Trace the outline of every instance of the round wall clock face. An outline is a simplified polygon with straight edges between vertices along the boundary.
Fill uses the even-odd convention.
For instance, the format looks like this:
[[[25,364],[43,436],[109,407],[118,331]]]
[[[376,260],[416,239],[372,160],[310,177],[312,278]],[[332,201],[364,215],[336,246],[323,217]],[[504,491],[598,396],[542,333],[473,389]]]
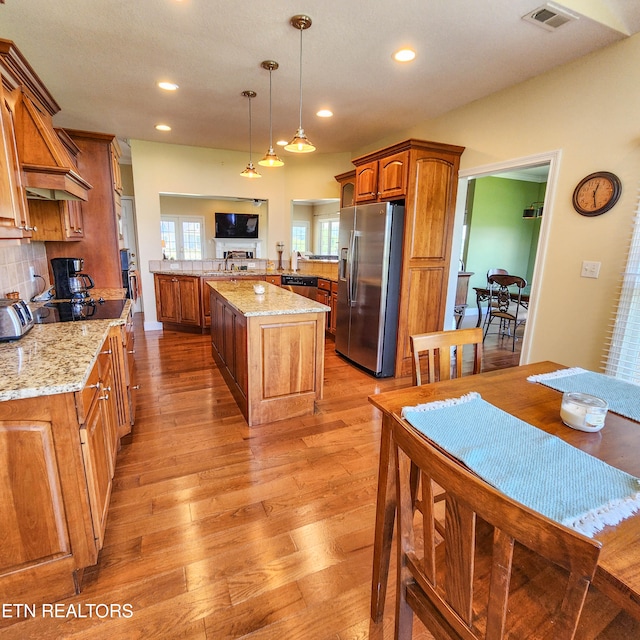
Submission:
[[[615,174],[608,172],[597,172],[589,175],[582,179],[575,188],[573,195],[573,205],[576,211],[582,215],[587,216],[598,216],[610,210],[617,202],[621,193],[621,183],[619,178]]]

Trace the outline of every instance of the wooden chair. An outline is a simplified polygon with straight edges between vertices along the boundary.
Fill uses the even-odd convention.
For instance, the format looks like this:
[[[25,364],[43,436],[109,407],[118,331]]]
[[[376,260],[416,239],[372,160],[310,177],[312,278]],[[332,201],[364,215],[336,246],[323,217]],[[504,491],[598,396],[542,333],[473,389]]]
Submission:
[[[509,275],[508,270],[500,268],[493,268],[488,270],[486,275],[487,281],[486,287],[489,292],[497,287],[494,283],[490,283],[489,278],[495,275]],[[486,327],[490,316],[489,311],[493,306],[494,309],[497,305],[497,303],[490,294],[487,304],[487,312],[484,321],[483,326]]]
[[[413,357],[412,362],[412,378],[414,386],[462,376],[464,356],[468,351],[473,350],[472,370],[473,374],[480,373],[482,361],[482,344],[483,340],[482,329],[478,328],[468,328],[470,329],[451,330],[421,334],[410,336],[410,343]],[[425,359],[427,366],[427,380],[423,381],[422,370],[422,363]],[[455,348],[455,359],[452,359],[452,348]],[[470,347],[465,352],[465,346]]]
[[[523,278],[515,275],[492,275],[488,277],[489,286],[489,301],[483,339],[487,336],[491,322],[497,317],[500,322],[500,330],[504,335],[505,329],[512,338],[512,351],[515,351],[516,331],[518,327],[526,322],[528,311],[522,303],[522,292],[527,284]],[[509,332],[513,323],[513,334]]]
[[[600,551],[600,543],[572,531],[512,500],[492,487],[435,447],[403,419],[394,416],[392,431],[398,499],[398,568],[395,629],[395,640],[411,640],[414,612],[437,640],[496,640],[508,637],[562,640],[573,638],[589,586],[595,572]],[[436,528],[435,506],[431,492],[433,481],[446,490],[444,534],[439,538]],[[410,470],[415,466],[420,470],[423,502],[422,516],[415,517]],[[533,572],[523,563],[529,559],[543,564]]]

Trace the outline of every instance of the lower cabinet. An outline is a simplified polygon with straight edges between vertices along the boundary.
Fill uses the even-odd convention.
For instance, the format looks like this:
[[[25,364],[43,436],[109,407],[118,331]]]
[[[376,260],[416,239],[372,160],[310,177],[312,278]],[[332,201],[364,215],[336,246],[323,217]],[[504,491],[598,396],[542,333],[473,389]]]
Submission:
[[[336,330],[337,308],[338,290],[338,286],[337,282],[331,281],[331,293],[329,305],[331,309],[329,315],[329,333],[335,336]]]
[[[201,301],[200,276],[179,276],[159,274],[155,274],[154,278],[155,286],[157,318],[159,322],[184,326],[201,327]]]
[[[105,341],[82,391],[0,402],[0,444],[5,472],[0,473],[0,521],[2,525],[2,543],[0,547],[0,599],[4,602],[52,602],[79,593],[83,569],[96,563],[103,541],[119,442],[117,396],[115,392],[119,362],[111,334]],[[123,348],[119,339],[115,344]]]
[[[318,279],[318,288],[316,296],[316,300],[330,307],[330,312],[326,314],[326,330],[330,335],[335,335],[336,327],[336,315],[337,293],[337,283],[326,279]]]
[[[115,461],[119,439],[116,420],[115,394],[113,388],[113,373],[111,365],[111,349],[105,349],[100,355],[97,365],[99,374],[96,392],[93,397],[86,420],[80,427],[80,438],[87,485],[94,536],[98,549],[102,548],[107,515],[112,486],[112,481],[115,470]]]

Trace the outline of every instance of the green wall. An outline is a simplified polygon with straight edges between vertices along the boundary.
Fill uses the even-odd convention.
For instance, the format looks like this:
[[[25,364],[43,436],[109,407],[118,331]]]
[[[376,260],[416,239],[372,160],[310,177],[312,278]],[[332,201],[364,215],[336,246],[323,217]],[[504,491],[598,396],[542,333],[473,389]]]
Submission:
[[[491,268],[505,268],[509,273],[522,276],[530,283],[532,278],[539,235],[541,219],[522,219],[523,209],[535,202],[543,201],[546,184],[495,177],[484,177],[475,180],[473,201],[469,205],[468,217],[469,222],[468,235],[469,239],[465,260],[466,271],[475,272],[470,281],[468,304],[475,308],[475,293],[472,288],[486,285],[486,272]]]

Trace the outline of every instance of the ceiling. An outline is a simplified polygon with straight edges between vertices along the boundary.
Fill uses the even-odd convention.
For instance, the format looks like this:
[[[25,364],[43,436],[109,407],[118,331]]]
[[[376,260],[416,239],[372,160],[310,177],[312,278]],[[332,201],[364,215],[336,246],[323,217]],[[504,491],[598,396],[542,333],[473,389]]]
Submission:
[[[289,24],[291,16],[305,12],[314,24],[303,33],[303,127],[319,152],[351,152],[465,104],[545,72],[640,31],[640,2],[636,0],[562,0],[562,6],[589,12],[551,32],[520,18],[543,4],[540,0],[329,0],[262,0],[258,2],[225,2],[218,0],[77,0],[5,0],[0,6],[0,38],[13,40],[60,105],[62,111],[53,119],[56,126],[112,133],[118,137],[242,151],[249,150],[248,101],[240,93],[253,89],[253,156],[256,161],[267,151],[269,131],[269,73],[260,66],[263,60],[273,59],[281,65],[273,74],[273,140],[293,137],[299,121],[300,32]],[[406,45],[418,51],[414,62],[401,64],[392,60],[392,52]],[[178,92],[162,92],[155,84],[163,79],[179,84]],[[315,114],[321,107],[333,110],[334,118],[318,118]],[[159,122],[170,124],[173,130],[162,134],[153,128]],[[279,151],[285,160],[289,152]]]

